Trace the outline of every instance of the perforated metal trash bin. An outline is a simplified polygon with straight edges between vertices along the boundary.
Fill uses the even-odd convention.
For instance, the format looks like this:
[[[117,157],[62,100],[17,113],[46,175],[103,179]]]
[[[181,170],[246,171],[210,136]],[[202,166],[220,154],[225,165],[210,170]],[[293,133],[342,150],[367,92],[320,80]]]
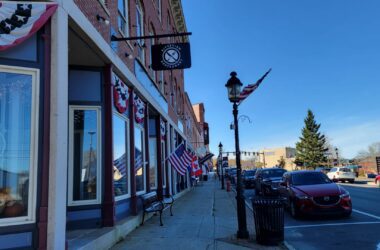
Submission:
[[[253,207],[254,218],[255,222],[256,235],[256,239],[259,244],[268,245],[276,245],[284,241],[284,199],[280,198],[264,198],[255,198],[251,199]]]

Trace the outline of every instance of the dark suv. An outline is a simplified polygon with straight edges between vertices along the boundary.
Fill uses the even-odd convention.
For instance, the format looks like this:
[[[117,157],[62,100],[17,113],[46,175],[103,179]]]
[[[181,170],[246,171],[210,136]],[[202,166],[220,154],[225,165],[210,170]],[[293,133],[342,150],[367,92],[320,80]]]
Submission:
[[[247,170],[242,174],[242,178],[243,182],[245,188],[254,188],[255,186],[255,182],[254,178],[255,178],[256,169],[251,169],[253,170]]]
[[[282,181],[282,177],[286,170],[281,168],[266,168],[262,169],[258,169],[255,174],[255,191],[256,195],[272,195],[276,194],[277,187],[278,187],[280,182]]]

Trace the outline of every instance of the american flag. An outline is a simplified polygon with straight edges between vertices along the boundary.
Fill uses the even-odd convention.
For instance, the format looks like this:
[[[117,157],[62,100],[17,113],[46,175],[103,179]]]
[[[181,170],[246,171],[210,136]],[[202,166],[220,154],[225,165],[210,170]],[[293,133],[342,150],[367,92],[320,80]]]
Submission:
[[[121,176],[122,177],[126,175],[127,173],[127,167],[129,163],[128,161],[127,163],[128,158],[126,153],[123,154],[123,155],[113,161],[114,165],[119,172]],[[142,155],[140,150],[136,149],[135,150],[135,172],[143,167]]]
[[[141,151],[139,149],[135,148],[135,171],[136,171],[143,167],[143,163]]]
[[[185,175],[187,170],[187,167],[191,164],[192,160],[192,156],[186,149],[184,144],[182,142],[171,154],[168,159],[174,169],[181,175]]]
[[[243,88],[242,92],[240,94],[239,99],[239,103],[240,103],[246,98],[254,91],[257,89],[267,75],[270,73],[271,69],[270,69],[254,84],[250,84]]]
[[[128,155],[124,154],[118,158],[114,160],[114,165],[120,173],[121,176],[125,176],[127,172],[127,156]]]
[[[58,6],[57,4],[43,3],[34,3],[22,1],[16,2],[0,1],[0,51],[3,51],[21,43],[31,36],[36,32],[49,20],[50,16],[54,14]],[[18,2],[24,2],[22,4]]]

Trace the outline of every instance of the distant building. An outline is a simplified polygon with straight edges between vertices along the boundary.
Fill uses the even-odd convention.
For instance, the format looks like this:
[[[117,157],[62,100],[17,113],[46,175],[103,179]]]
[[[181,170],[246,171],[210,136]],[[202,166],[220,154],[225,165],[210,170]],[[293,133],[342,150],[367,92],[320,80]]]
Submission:
[[[259,152],[265,153],[263,154],[259,154],[259,162],[263,163],[263,165],[265,161],[265,167],[267,168],[277,166],[279,165],[279,161],[280,161],[282,157],[285,161],[285,167],[288,171],[293,170],[297,167],[296,166],[294,162],[295,158],[296,151],[295,148],[287,147],[280,147],[282,148],[264,149]]]

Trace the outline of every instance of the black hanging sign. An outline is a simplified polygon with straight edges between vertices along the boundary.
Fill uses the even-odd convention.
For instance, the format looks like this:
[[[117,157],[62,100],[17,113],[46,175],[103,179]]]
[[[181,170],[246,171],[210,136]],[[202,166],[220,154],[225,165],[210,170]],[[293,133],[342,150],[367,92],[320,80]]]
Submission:
[[[179,69],[190,68],[191,66],[190,43],[175,43],[173,44],[164,44],[154,45],[151,47],[152,63],[152,69],[156,71],[165,70]]]

